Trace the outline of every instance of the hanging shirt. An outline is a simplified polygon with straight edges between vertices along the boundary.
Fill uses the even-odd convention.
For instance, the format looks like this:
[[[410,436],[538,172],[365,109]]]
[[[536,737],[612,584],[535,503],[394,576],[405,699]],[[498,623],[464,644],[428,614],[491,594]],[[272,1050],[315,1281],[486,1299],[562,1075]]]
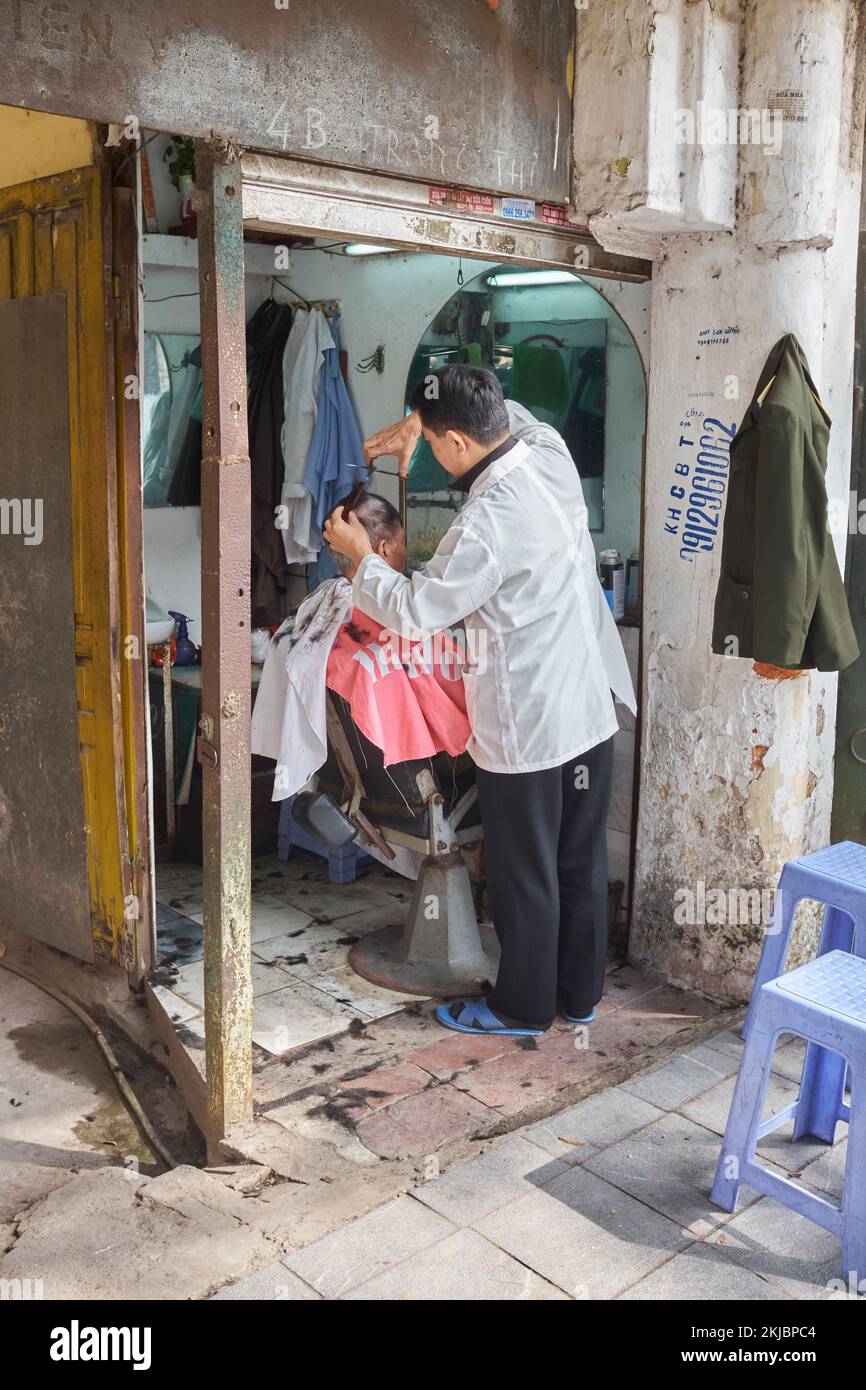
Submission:
[[[401,644],[398,639],[356,608],[349,623],[341,627],[327,659],[327,685],[347,700],[355,724],[375,746],[382,750],[385,765],[428,758],[441,751],[456,756],[465,751],[470,731],[461,676],[462,652],[442,633],[422,643]]]
[[[326,352],[334,347],[334,340],[325,315],[318,309],[308,310],[298,309],[283,355],[284,419],[281,436],[284,476],[280,501],[286,523],[281,531],[287,562],[292,563],[308,563],[315,559],[317,547],[310,544],[313,521],[313,499],[304,481],[309,451],[316,425],[320,380]]]
[[[338,503],[346,498],[359,479],[366,476],[362,437],[355,411],[340,369],[338,344],[335,339],[332,347],[322,349],[323,361],[315,426],[304,474],[304,484],[313,500],[313,513],[309,536],[310,547],[317,550],[322,544],[322,524]]]

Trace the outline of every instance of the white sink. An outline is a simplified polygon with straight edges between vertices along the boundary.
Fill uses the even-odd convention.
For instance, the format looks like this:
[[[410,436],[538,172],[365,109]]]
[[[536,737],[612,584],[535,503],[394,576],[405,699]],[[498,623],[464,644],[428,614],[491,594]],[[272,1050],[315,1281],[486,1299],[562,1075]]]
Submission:
[[[150,646],[163,644],[168,641],[175,629],[175,620],[148,594],[146,598],[146,644]]]

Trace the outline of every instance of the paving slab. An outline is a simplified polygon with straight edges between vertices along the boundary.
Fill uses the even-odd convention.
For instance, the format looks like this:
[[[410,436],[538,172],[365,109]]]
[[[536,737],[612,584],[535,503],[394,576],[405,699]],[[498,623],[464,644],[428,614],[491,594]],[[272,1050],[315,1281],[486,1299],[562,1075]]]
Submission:
[[[730,1051],[722,1051],[711,1047],[703,1041],[683,1050],[679,1055],[687,1059],[699,1062],[716,1075],[718,1080],[737,1073],[740,1059]]]
[[[696,1302],[726,1300],[769,1301],[789,1301],[792,1292],[779,1283],[766,1278],[728,1258],[719,1248],[698,1243],[679,1254],[620,1296],[623,1301],[679,1301]]]
[[[567,1301],[567,1295],[560,1289],[546,1281],[472,1230],[461,1230],[344,1295],[345,1300],[428,1301]]]
[[[705,1045],[713,1050],[721,1052],[725,1055],[734,1059],[739,1063],[745,1043],[741,1035],[742,1022],[715,1033],[708,1035],[705,1041]]]
[[[831,1198],[838,1204],[841,1200],[843,1192],[847,1154],[847,1136],[827,1148],[819,1157],[802,1169],[797,1180],[809,1189]]]
[[[763,1197],[738,1214],[719,1231],[709,1237],[709,1244],[721,1242],[726,1255],[758,1274],[783,1284],[795,1298],[825,1299],[829,1297],[832,1282],[841,1275],[841,1247],[838,1239],[817,1225],[770,1198]]]
[[[366,912],[378,912],[381,926],[393,924],[396,898],[380,888],[360,881],[343,885],[334,883],[296,880],[287,896],[292,906],[311,915],[320,922],[341,918],[348,918],[362,910]]]
[[[520,1050],[519,1040],[515,1038],[448,1035],[440,1028],[438,1037],[410,1053],[412,1064],[423,1068],[439,1079],[448,1080],[460,1072],[474,1070],[483,1063]]]
[[[488,1108],[470,1096],[462,1094],[447,1082],[399,1101],[387,1108],[358,1120],[357,1137],[372,1153],[386,1159],[429,1156],[448,1143],[488,1132],[497,1118]]]
[[[758,1146],[758,1154],[790,1172],[795,1172],[825,1152],[827,1146],[820,1141],[808,1137],[792,1143],[793,1121],[788,1121],[777,1130],[764,1136]],[[723,1137],[736,1083],[736,1076],[731,1076],[682,1107],[682,1114]],[[767,1118],[782,1111],[798,1098],[799,1088],[793,1081],[776,1073],[771,1073],[765,1095],[763,1115]],[[837,1133],[843,1136],[848,1126],[840,1125]]]
[[[536,1187],[542,1187],[565,1170],[565,1165],[531,1143],[525,1135],[516,1134],[494,1141],[483,1154],[454,1165],[446,1173],[413,1189],[413,1196],[457,1225],[469,1225]]]
[[[614,1298],[660,1265],[690,1241],[677,1225],[580,1166],[572,1167],[544,1188],[511,1203],[475,1224],[480,1233],[525,1265],[576,1299],[597,1300]]]
[[[646,1128],[586,1160],[587,1168],[698,1236],[705,1235],[726,1218],[726,1214],[712,1204],[709,1195],[719,1152],[719,1140],[716,1134],[676,1113],[669,1113]]]
[[[375,1068],[352,1080],[341,1079],[338,1096],[345,1096],[356,1102],[365,1110],[379,1110],[402,1098],[415,1094],[434,1084],[431,1074],[408,1062],[394,1067]]]
[[[256,1044],[272,1054],[282,1054],[300,1045],[329,1035],[333,1036],[345,1031],[357,1016],[355,1011],[341,1004],[326,993],[287,974],[288,985],[254,998],[252,1039]]]
[[[338,1298],[453,1233],[455,1227],[423,1204],[405,1196],[385,1204],[345,1227],[284,1257],[283,1263],[326,1299]]]
[[[798,1085],[801,1080],[806,1048],[805,1040],[798,1038],[794,1038],[776,1048],[773,1063],[773,1071],[786,1077]]]
[[[592,1071],[597,1063],[587,1060],[587,1054],[570,1049],[566,1058],[546,1057],[538,1051],[517,1051],[491,1061],[472,1071],[461,1073],[453,1079],[452,1085],[476,1101],[506,1117],[518,1115],[535,1102],[545,1101]]]
[[[582,1162],[603,1148],[611,1145],[660,1118],[661,1111],[655,1106],[621,1088],[610,1088],[586,1099],[547,1119],[530,1126],[524,1131],[525,1137],[551,1154],[568,1163]]]
[[[696,1058],[683,1055],[674,1058],[650,1072],[623,1083],[620,1090],[643,1100],[662,1110],[668,1111],[678,1109],[718,1083],[719,1077],[718,1073]]]
[[[603,996],[597,1007],[597,1014],[599,1018],[620,1008],[632,1005],[658,987],[659,981],[639,968],[625,963],[610,963],[606,969]]]

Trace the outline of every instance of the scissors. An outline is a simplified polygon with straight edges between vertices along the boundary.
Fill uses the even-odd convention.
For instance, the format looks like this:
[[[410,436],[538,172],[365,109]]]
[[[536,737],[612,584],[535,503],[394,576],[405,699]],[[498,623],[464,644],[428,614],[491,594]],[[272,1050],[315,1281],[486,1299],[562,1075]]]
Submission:
[[[342,506],[341,517],[342,521],[348,521],[350,513],[356,509],[369,483],[376,466],[375,461],[367,465],[361,465],[355,464],[351,466],[357,468],[363,467],[367,469],[367,477],[359,480],[355,485]],[[400,476],[390,470],[378,469],[383,476]]]

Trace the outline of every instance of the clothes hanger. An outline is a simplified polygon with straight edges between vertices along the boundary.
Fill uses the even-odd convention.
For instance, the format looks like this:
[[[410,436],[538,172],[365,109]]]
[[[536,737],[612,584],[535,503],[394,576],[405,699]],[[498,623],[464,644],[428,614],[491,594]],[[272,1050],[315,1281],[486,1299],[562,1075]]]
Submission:
[[[521,340],[520,345],[525,345],[538,340],[545,340],[554,343],[558,348],[563,348],[567,345],[562,341],[551,334],[543,333],[538,333]]]
[[[309,313],[311,307],[310,303],[307,301],[290,286],[275,275],[271,277],[271,290],[270,297],[273,301],[273,285],[276,283],[293,295]]]
[[[756,405],[762,406],[765,398],[776,379],[777,374],[775,372],[756,400]],[[817,404],[829,423],[831,423],[831,417],[829,413],[815,390],[810,386],[810,392]]]

